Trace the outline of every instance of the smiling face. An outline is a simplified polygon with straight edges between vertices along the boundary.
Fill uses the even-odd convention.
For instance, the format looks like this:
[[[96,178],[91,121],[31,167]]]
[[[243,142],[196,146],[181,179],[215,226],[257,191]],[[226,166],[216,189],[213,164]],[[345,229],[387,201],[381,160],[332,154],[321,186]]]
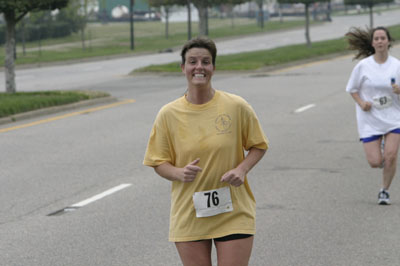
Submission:
[[[388,51],[390,43],[389,39],[386,32],[384,30],[378,29],[380,30],[377,30],[373,33],[372,44],[375,50],[375,53],[383,53]]]
[[[188,81],[189,87],[211,87],[211,78],[214,72],[215,68],[212,62],[212,55],[207,49],[203,48],[191,48],[186,52],[185,57],[185,63],[181,65],[182,72],[184,73]]]

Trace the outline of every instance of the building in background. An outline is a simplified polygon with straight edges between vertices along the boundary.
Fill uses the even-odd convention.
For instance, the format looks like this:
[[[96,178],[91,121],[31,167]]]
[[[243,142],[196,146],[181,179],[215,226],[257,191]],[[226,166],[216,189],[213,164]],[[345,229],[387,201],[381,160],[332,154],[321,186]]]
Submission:
[[[99,4],[99,17],[102,20],[128,20],[129,16],[130,0],[98,0]],[[155,17],[155,14],[151,10],[146,0],[134,0],[134,16],[135,20],[149,20],[160,19]]]

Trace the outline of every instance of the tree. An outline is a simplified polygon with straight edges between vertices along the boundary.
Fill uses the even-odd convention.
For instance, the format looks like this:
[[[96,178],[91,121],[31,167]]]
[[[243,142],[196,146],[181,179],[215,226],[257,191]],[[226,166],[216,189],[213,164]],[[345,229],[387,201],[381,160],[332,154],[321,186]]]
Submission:
[[[15,56],[15,28],[17,23],[29,12],[41,10],[52,10],[64,7],[68,4],[68,0],[12,0],[14,1],[6,0],[0,0],[0,13],[3,13],[6,24],[6,38],[5,61],[6,92],[11,93],[16,93],[15,74],[15,64],[14,60]]]
[[[264,0],[256,0],[256,4],[257,4],[259,10],[258,12],[257,19],[258,25],[262,28],[264,28],[264,14],[263,10]]]
[[[186,0],[148,0],[149,5],[155,7],[164,7],[165,13],[165,35],[168,40],[169,34],[169,19],[170,9],[171,9],[173,5],[186,5]]]
[[[173,5],[186,5],[188,8],[188,13],[190,9],[190,4],[194,5],[198,11],[199,16],[199,20],[198,35],[201,36],[208,36],[208,8],[216,5],[223,4],[229,4],[234,5],[246,2],[249,0],[148,0],[149,4],[154,7],[159,7],[163,5],[168,15],[169,6],[170,7]],[[189,18],[188,19],[188,28],[189,40],[191,37],[191,22]],[[166,25],[166,32],[168,29],[168,25]],[[190,12],[189,17],[190,17]]]
[[[387,3],[387,4],[390,3],[394,2],[394,0],[344,0],[344,4],[347,5],[359,5],[366,6],[369,8],[370,22],[370,27],[373,28],[373,6],[378,4]]]
[[[246,2],[249,0],[190,0],[197,9],[199,14],[199,36],[207,36],[208,34],[208,7],[209,7],[221,4],[232,4],[234,5]]]
[[[297,3],[301,3],[305,5],[305,34],[307,45],[308,46],[310,47],[311,45],[311,41],[309,31],[309,5],[318,2],[330,2],[330,0],[278,0],[278,3],[282,4],[285,3],[293,4]]]
[[[58,20],[67,22],[71,27],[72,32],[76,32],[80,31],[81,35],[82,49],[84,50],[86,49],[85,40],[85,29],[87,24],[88,16],[87,9],[89,4],[88,0],[83,0],[83,2],[80,0],[69,0],[68,5],[64,8],[57,14],[56,19]]]
[[[246,2],[249,0],[148,0],[149,4],[154,7],[159,7],[163,6],[166,11],[166,36],[168,36],[168,16],[170,7],[174,5],[186,5],[188,8],[188,13],[190,10],[190,5],[193,4],[198,11],[199,17],[198,36],[208,36],[208,8],[217,5],[221,4],[225,4],[234,5]],[[189,36],[191,36],[191,27],[190,12],[189,14],[188,23],[188,28]]]

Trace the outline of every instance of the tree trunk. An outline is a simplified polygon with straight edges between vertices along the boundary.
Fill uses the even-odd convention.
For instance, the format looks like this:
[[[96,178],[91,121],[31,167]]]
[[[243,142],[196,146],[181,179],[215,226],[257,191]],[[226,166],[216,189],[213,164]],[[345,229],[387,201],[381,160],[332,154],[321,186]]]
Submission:
[[[309,5],[307,2],[305,5],[305,19],[306,17],[305,26],[305,35],[308,48],[309,47],[311,47],[311,43],[309,31]]]
[[[209,34],[209,29],[208,20],[209,22],[208,15],[208,7],[205,8],[206,12],[206,16],[205,20],[206,24],[205,29],[206,34],[204,35],[208,36]]]
[[[4,15],[6,22],[6,46],[5,63],[6,93],[16,93],[15,72],[15,64],[14,60],[15,56],[15,52],[14,48],[15,44],[15,32],[16,20],[15,13],[12,11],[8,12],[5,12]]]
[[[169,37],[169,15],[170,7],[164,7],[165,9],[165,35],[166,39],[170,38]]]
[[[259,10],[258,15],[258,25],[262,28],[264,28],[264,19],[263,4],[261,1],[260,3],[258,3]]]
[[[372,30],[374,22],[373,21],[373,5],[369,5],[369,9],[370,21],[370,27]]]
[[[332,11],[331,6],[331,2],[330,0],[327,4],[327,21],[331,22],[332,21],[331,14]]]
[[[81,33],[82,49],[82,50],[86,50],[85,37],[85,30],[87,18],[87,4],[88,6],[87,0],[84,0],[83,7],[84,11],[84,15],[82,23]]]
[[[86,49],[85,40],[85,36],[84,29],[82,26],[81,33],[81,38],[82,50],[85,51]]]
[[[199,29],[198,36],[207,36],[207,7],[201,4],[200,5],[196,5],[197,10],[198,8],[199,18],[199,26],[198,31]]]
[[[234,6],[231,4],[226,4],[226,11],[228,14],[229,19],[230,17],[231,23],[231,28],[233,29],[235,27],[234,20],[234,10],[233,12]]]
[[[21,24],[22,32],[22,46],[23,54],[25,57],[26,53],[26,47],[25,32],[25,20],[23,20],[21,21],[22,25]]]

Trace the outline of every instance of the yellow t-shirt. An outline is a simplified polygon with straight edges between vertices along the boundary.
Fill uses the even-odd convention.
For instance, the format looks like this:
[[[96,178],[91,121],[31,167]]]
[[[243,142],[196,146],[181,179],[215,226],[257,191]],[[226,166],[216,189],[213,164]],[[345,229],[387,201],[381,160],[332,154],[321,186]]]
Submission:
[[[232,234],[255,234],[255,200],[246,178],[243,185],[235,187],[220,181],[223,174],[237,166],[244,158],[244,149],[248,150],[253,147],[266,150],[268,146],[268,141],[251,106],[241,97],[221,91],[216,91],[214,97],[207,103],[199,105],[189,103],[184,96],[166,105],[159,111],[152,129],[143,164],[150,166],[155,166],[168,162],[177,167],[183,167],[200,157],[198,166],[202,168],[193,182],[185,183],[178,181],[172,183],[169,241],[176,242],[216,238]],[[233,211],[207,217],[197,218],[192,197],[194,193],[220,188],[230,186]]]

